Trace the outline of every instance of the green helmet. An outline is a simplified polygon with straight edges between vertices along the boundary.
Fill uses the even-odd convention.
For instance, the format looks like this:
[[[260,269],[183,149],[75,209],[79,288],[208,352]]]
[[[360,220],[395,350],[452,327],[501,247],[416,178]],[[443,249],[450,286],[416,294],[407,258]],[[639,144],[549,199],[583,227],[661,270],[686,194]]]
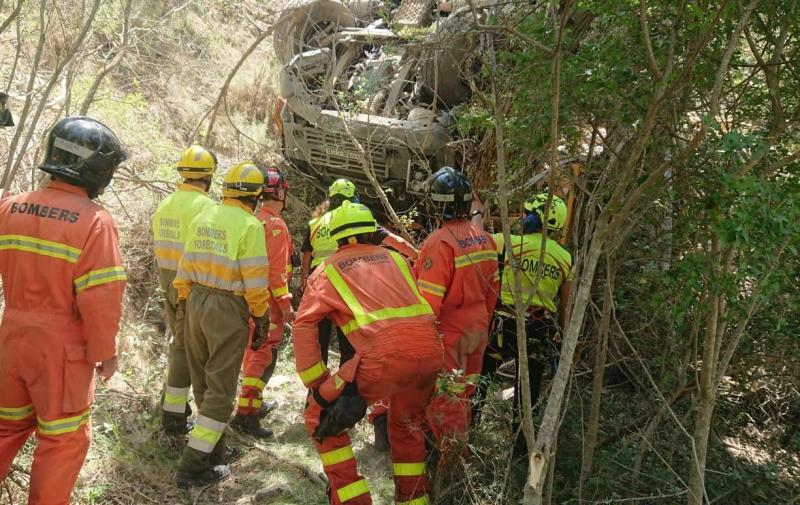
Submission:
[[[523,206],[526,213],[536,213],[549,230],[555,231],[559,231],[563,229],[568,217],[568,212],[566,204],[559,196],[553,195],[552,198],[547,219],[545,219],[543,215],[548,197],[548,193],[541,193],[532,197],[525,201]]]
[[[333,197],[339,195],[351,201],[356,195],[356,186],[348,179],[341,178],[334,181],[329,187],[328,196]]]
[[[371,233],[377,231],[377,224],[370,209],[363,204],[344,201],[340,207],[332,211],[330,223],[330,238],[337,241],[355,235],[366,233]]]

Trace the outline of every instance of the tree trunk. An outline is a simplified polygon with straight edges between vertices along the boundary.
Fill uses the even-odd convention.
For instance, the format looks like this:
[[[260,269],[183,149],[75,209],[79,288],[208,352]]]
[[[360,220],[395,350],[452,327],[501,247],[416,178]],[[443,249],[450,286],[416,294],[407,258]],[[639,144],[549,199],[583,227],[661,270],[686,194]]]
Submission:
[[[613,293],[616,270],[616,265],[610,257],[607,261],[607,283],[600,325],[598,343],[595,360],[589,421],[586,436],[586,445],[584,451],[579,484],[579,497],[582,501],[582,491],[587,478],[591,476],[594,450],[597,446],[602,391],[607,354],[609,333],[613,303]]]

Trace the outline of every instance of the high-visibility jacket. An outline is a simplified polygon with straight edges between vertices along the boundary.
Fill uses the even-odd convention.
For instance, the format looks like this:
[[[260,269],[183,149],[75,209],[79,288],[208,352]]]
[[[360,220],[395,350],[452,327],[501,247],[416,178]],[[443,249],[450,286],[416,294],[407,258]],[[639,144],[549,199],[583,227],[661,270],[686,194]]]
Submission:
[[[213,201],[202,189],[186,183],[177,185],[176,190],[159,204],[153,216],[152,227],[154,242],[154,252],[159,268],[173,271],[177,271],[179,261],[183,252],[185,238],[190,222],[200,213],[214,205]]]
[[[266,239],[266,245],[269,264],[269,288],[272,296],[283,309],[287,310],[291,303],[291,295],[289,291],[288,282],[292,272],[291,256],[292,250],[292,240],[285,222],[275,210],[263,206],[257,217],[263,222]]]
[[[87,198],[85,190],[59,181],[50,181],[45,189],[0,199],[0,272],[2,276],[6,312],[19,311],[70,317],[80,322],[81,332],[86,342],[86,360],[92,363],[106,360],[116,356],[116,340],[121,312],[121,303],[126,281],[126,274],[122,263],[115,223],[107,211]]]
[[[498,270],[496,246],[491,236],[474,226],[468,220],[453,220],[446,222],[426,239],[421,248],[419,259],[415,265],[415,271],[422,294],[430,304],[437,316],[440,331],[450,331],[464,334],[487,330],[498,294]]]
[[[325,258],[336,252],[338,246],[337,242],[330,237],[330,223],[333,211],[329,211],[322,215],[309,221],[310,240],[312,248],[312,255],[311,268],[314,268],[321,264]]]
[[[519,302],[526,305],[544,308],[553,313],[557,312],[556,301],[559,289],[563,282],[571,278],[572,257],[560,244],[548,237],[545,242],[541,233],[522,235],[511,235],[511,247],[504,247],[504,237],[502,233],[493,234],[498,253],[506,252],[501,282],[501,303],[510,306],[517,306],[514,296],[515,277],[521,275],[522,298]],[[540,254],[543,248],[545,251],[541,278],[536,292],[534,292],[534,283],[538,275]],[[519,269],[511,268],[509,257],[512,251],[519,264]]]
[[[346,334],[358,354],[378,345],[389,347],[400,343],[389,340],[409,337],[409,341],[401,345],[413,345],[413,336],[419,333],[430,334],[434,318],[433,311],[420,292],[405,259],[399,254],[377,246],[362,244],[345,245],[326,260],[309,278],[300,308],[293,325],[293,337],[297,370],[306,387],[316,387],[328,377],[328,370],[322,359],[318,335],[318,322],[326,316]]]
[[[187,299],[193,283],[209,287],[232,292],[236,295],[244,297],[253,316],[260,317],[267,311],[269,299],[268,278],[268,263],[263,225],[248,207],[237,200],[225,198],[222,203],[206,210],[192,221],[187,232],[184,254],[181,258],[174,285],[178,291],[179,299]]]

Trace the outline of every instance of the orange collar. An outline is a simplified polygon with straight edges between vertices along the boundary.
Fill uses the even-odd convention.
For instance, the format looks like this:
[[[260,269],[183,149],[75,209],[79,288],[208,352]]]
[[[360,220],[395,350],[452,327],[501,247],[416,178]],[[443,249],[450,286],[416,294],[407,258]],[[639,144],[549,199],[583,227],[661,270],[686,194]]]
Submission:
[[[269,207],[263,206],[258,214],[260,218],[271,217],[280,217],[280,213],[277,211]]]
[[[53,189],[84,196],[88,198],[88,190],[84,188],[62,181],[54,180],[50,180],[47,185],[45,189]]]

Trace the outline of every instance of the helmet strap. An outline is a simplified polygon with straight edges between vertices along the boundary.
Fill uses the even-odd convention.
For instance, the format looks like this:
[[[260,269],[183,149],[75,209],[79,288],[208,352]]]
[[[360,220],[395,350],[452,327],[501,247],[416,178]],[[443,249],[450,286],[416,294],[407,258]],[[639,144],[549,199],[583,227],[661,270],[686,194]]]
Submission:
[[[259,198],[256,196],[244,196],[238,198],[242,203],[249,207],[250,207],[254,212],[258,204]]]

